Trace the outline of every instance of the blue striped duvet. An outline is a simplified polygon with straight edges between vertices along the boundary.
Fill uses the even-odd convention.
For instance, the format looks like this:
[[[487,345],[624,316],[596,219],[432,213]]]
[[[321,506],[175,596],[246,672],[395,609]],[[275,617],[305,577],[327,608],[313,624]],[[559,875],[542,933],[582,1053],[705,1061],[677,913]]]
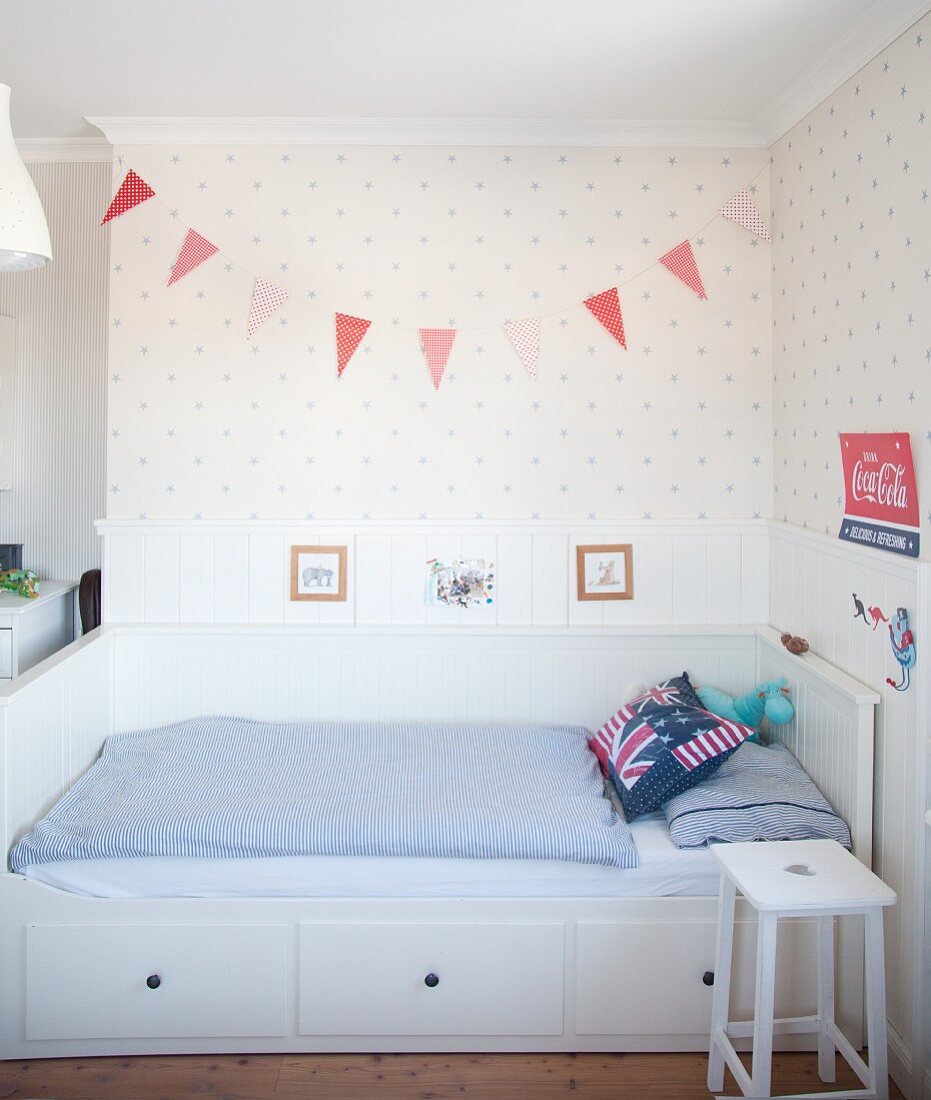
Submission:
[[[562,860],[626,868],[638,865],[631,829],[604,796],[603,781],[584,728],[483,725],[297,723],[271,724],[230,717],[209,717],[107,738],[99,759],[10,855],[13,870],[52,861],[142,856],[249,857],[301,855],[341,855]]]

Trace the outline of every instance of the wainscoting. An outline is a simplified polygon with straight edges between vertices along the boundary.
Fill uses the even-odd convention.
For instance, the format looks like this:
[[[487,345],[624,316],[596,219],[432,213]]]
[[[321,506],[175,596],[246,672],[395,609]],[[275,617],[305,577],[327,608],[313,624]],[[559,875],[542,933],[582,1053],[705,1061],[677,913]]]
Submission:
[[[898,894],[898,904],[885,914],[891,1068],[899,1083],[912,1077],[912,1063],[921,1064],[923,949],[921,931],[923,926],[924,854],[921,823],[927,803],[926,776],[929,760],[927,733],[928,684],[921,665],[912,671],[912,687],[899,693],[886,683],[887,677],[899,683],[901,671],[893,656],[887,623],[877,618],[875,630],[868,608],[877,606],[890,619],[898,607],[906,607],[918,644],[919,663],[923,661],[920,624],[928,620],[922,609],[931,583],[931,565],[876,552],[782,523],[770,523],[771,625],[806,637],[814,651],[876,690],[883,700],[876,712],[875,744],[874,869]],[[870,623],[855,615],[854,592],[863,605]]]
[[[108,521],[97,523],[104,540],[104,621],[110,623],[230,623],[355,625],[608,626],[648,624],[698,625],[763,623],[768,615],[768,536],[764,521],[585,524],[471,522],[322,524]],[[494,605],[463,610],[425,605],[426,561],[433,558],[482,558],[495,564],[497,585]],[[295,544],[348,545],[348,599],[340,604],[289,601],[290,547]],[[576,544],[632,543],[634,559],[634,600],[580,601],[576,599]]]

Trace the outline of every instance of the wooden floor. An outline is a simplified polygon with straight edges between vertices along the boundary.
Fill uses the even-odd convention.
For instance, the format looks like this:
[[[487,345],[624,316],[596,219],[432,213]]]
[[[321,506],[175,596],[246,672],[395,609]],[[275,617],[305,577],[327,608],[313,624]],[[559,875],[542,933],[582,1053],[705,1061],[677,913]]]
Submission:
[[[554,1099],[595,1100],[710,1100],[705,1081],[708,1056],[697,1054],[533,1054],[377,1055],[318,1055],[196,1056],[72,1059],[0,1063],[0,1098],[74,1100],[153,1100],[184,1097],[216,1097],[229,1100],[451,1100],[549,1100]],[[838,1058],[838,1082],[832,1087],[819,1083],[816,1054],[777,1054],[774,1061],[774,1092],[786,1094],[837,1089],[839,1098],[860,1083]],[[729,1074],[724,1089],[728,1095],[739,1095]],[[892,1100],[901,1100],[902,1094],[891,1085]]]

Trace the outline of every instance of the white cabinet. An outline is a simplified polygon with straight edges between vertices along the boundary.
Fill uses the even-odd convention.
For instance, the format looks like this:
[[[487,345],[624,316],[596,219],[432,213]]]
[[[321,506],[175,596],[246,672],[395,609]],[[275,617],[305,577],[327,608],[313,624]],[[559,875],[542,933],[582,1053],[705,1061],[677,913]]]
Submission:
[[[443,922],[418,924],[304,923],[300,925],[299,1026],[302,1035],[437,1035],[563,1035],[565,925],[561,922],[529,924]]]
[[[76,586],[72,582],[47,581],[40,583],[40,596],[35,599],[24,599],[11,592],[0,590],[0,682],[18,676],[74,640],[75,630],[74,593]]]
[[[286,925],[174,925],[124,926],[34,925],[26,929],[27,965],[26,1038],[31,1040],[108,1038],[284,1036],[288,993]]]

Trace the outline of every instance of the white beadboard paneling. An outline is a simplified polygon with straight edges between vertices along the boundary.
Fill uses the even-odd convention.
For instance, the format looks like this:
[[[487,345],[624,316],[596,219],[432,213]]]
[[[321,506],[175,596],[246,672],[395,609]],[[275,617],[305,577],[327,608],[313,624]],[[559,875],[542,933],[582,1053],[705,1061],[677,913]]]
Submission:
[[[15,402],[14,486],[11,492],[0,492],[0,541],[24,543],[24,564],[46,578],[77,580],[85,570],[100,568],[103,554],[93,523],[104,511],[108,496],[112,501],[125,490],[117,478],[108,483],[105,470],[108,313],[109,232],[99,227],[100,215],[112,195],[110,165],[89,163],[41,163],[28,166],[45,209],[55,260],[37,270],[0,274],[0,315],[16,317],[18,383]]]
[[[538,535],[533,538],[532,561],[533,591],[532,596],[532,620],[534,625],[563,625],[567,622],[570,581],[568,565],[568,538],[562,535]]]
[[[906,606],[920,646],[922,624],[918,622],[919,591],[917,563],[893,555],[861,548],[781,523],[771,524],[771,622],[777,627],[807,637],[814,651],[828,656],[839,667],[875,689],[882,700],[875,717],[873,852],[873,869],[898,893],[898,904],[885,915],[888,1019],[908,1049],[919,1025],[914,1009],[917,969],[915,963],[920,935],[917,919],[918,884],[916,873],[922,809],[918,781],[922,734],[919,718],[919,687],[898,694],[886,684],[887,676],[897,680],[899,668],[892,655],[887,624],[883,623],[875,630],[855,614],[852,592],[856,592],[865,607],[878,606],[890,619],[897,606]]]
[[[180,583],[180,540],[178,535],[150,535],[145,537],[145,568],[144,573],[145,605],[145,621],[152,623],[179,623]]]
[[[706,622],[708,613],[707,560],[708,552],[707,537],[699,535],[688,535],[675,540],[673,544],[673,573],[672,577],[673,621],[686,624]]]
[[[395,624],[417,624],[426,622],[425,592],[426,588],[426,561],[429,556],[426,549],[427,539],[422,535],[401,535],[392,539],[391,570],[389,588],[391,607],[391,621]]]
[[[498,584],[496,602],[498,624],[502,626],[512,626],[529,625],[532,620],[532,603],[533,581],[532,567],[533,539],[531,535],[502,533],[497,537],[497,568]]]
[[[355,620],[358,625],[391,623],[392,605],[392,538],[386,534],[359,534],[355,540]]]
[[[115,536],[108,539],[105,567],[107,597],[103,606],[103,618],[105,622],[120,623],[134,622],[141,623],[145,621],[145,536],[140,534]]]
[[[218,623],[243,623],[249,621],[249,536],[237,534],[218,534],[215,539],[214,552],[214,620]]]
[[[656,624],[676,621],[673,614],[673,537],[661,535],[651,535],[639,538],[635,547],[634,576],[635,601],[639,608],[639,622]]]
[[[249,537],[248,596],[249,621],[255,623],[281,623],[284,619],[284,593],[285,589],[284,566],[284,538],[279,535],[254,535]]]
[[[179,620],[184,623],[212,623],[214,619],[214,538],[210,535],[182,534],[179,540],[180,571],[179,588]]]
[[[710,535],[707,541],[707,611],[704,621],[717,624],[723,624],[741,621],[741,545],[739,539],[722,535]]]

